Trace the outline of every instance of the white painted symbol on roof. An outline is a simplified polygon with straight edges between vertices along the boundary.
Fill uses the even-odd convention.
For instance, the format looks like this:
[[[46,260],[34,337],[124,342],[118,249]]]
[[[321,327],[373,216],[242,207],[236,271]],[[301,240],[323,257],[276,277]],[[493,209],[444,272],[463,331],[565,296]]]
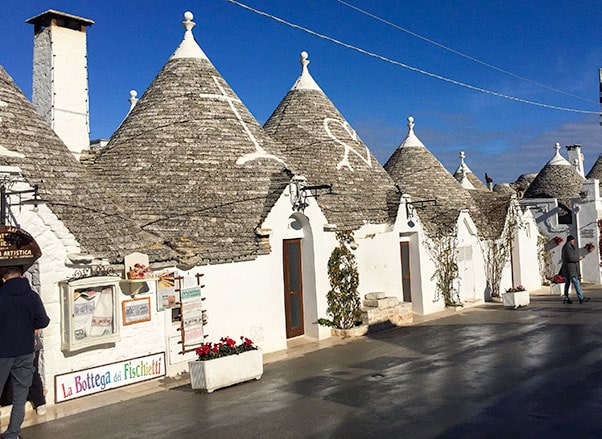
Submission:
[[[370,167],[372,167],[370,153],[367,147],[365,145],[366,157],[362,156],[360,152],[356,151],[353,147],[341,140],[331,131],[330,126],[331,124],[335,124],[341,127],[349,136],[352,141],[359,144],[359,142],[357,134],[349,124],[340,120],[331,118],[324,118],[324,128],[329,137],[341,145],[345,148],[343,158],[337,165],[337,171],[345,167],[352,171],[354,170],[349,161],[349,152],[353,152],[357,156]]]
[[[255,147],[255,152],[246,154],[236,160],[236,164],[241,165],[245,164],[246,162],[262,158],[275,160],[283,164],[286,164],[283,160],[273,155],[266,152],[261,146],[235,107],[233,102],[241,103],[241,101],[235,97],[228,96],[226,91],[220,83],[219,78],[214,76],[213,79],[222,94],[200,94],[200,97],[211,98],[222,100],[225,100],[240,123],[243,129]]]
[[[25,158],[26,156],[18,152],[10,150],[5,147],[1,145],[0,146],[0,156],[8,157],[21,158]]]

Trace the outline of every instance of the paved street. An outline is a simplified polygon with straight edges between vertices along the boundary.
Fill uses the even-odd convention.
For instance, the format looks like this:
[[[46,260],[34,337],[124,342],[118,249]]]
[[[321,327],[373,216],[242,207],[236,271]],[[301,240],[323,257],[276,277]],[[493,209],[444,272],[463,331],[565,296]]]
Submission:
[[[25,439],[50,438],[351,438],[602,438],[602,318],[602,289],[586,288],[586,295],[592,297],[590,303],[563,305],[559,296],[534,295],[530,306],[514,310],[491,303],[411,326],[380,333],[267,364],[262,379],[207,394],[195,393],[186,385],[24,428]]]

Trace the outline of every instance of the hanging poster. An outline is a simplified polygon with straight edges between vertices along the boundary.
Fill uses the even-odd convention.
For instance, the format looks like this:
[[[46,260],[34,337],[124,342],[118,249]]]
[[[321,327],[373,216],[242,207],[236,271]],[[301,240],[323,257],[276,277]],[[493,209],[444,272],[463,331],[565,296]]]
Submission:
[[[168,309],[175,308],[179,300],[179,292],[176,288],[175,283],[175,273],[173,272],[158,273],[157,290],[157,311],[161,311]]]
[[[182,318],[181,329],[183,337],[183,349],[186,350],[187,346],[202,344],[204,338],[203,333],[203,316],[201,290],[200,285],[187,288],[183,288],[180,293],[181,303],[181,310]]]
[[[144,298],[129,300],[124,300],[122,303],[122,312],[123,324],[124,326],[138,323],[148,321],[151,319],[150,310],[150,297],[144,297]]]

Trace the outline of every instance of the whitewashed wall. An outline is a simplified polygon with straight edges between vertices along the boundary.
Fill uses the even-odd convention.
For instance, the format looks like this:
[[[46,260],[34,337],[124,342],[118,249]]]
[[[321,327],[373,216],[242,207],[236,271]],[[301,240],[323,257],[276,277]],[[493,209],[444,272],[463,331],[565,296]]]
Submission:
[[[410,269],[412,304],[412,312],[425,315],[442,310],[446,307],[442,298],[437,296],[435,280],[431,279],[436,268],[435,264],[424,246],[423,242],[426,238],[423,226],[419,217],[419,212],[415,212],[410,219],[408,216],[405,203],[409,198],[402,200],[400,204],[395,225],[394,232],[396,235],[395,244],[398,252],[401,240],[409,242],[410,258]],[[398,253],[397,259],[399,277],[398,278],[400,293],[402,295],[401,274],[401,266],[400,257]],[[411,219],[413,226],[408,224]]]
[[[333,248],[337,245],[335,232],[323,230],[328,222],[313,198],[307,198],[308,207],[301,213],[293,211],[288,190],[283,193],[264,222],[263,228],[271,229],[270,243],[272,252],[269,256],[274,277],[274,300],[280,307],[282,323],[279,328],[285,336],[277,342],[281,349],[286,348],[284,296],[283,263],[283,240],[287,239],[302,238],[303,302],[305,335],[318,339],[323,339],[331,336],[330,329],[316,324],[317,318],[328,318],[326,295],[330,288],[327,270],[329,258]]]
[[[358,269],[360,276],[358,289],[362,300],[367,293],[374,292],[383,292],[388,297],[396,297],[402,302],[403,298],[401,278],[401,263],[399,241],[399,234],[384,225],[364,225],[354,235],[358,247],[355,253],[357,257]]]
[[[597,225],[598,220],[602,218],[602,200],[600,196],[600,189],[599,180],[595,179],[585,181],[583,189],[587,194],[586,198],[575,200],[574,206],[577,242],[580,248],[591,242],[595,245],[595,251],[589,254],[583,251],[584,258],[581,263],[581,269],[584,282],[602,283],[602,276],[600,264],[601,261],[599,252],[600,232]]]
[[[540,289],[542,285],[542,281],[539,269],[539,257],[538,240],[540,236],[536,221],[530,208],[520,213],[519,221],[521,225],[514,234],[512,260],[514,271],[514,286],[522,285],[529,291]],[[507,281],[504,277],[505,282],[502,286],[513,284],[511,276]],[[507,286],[502,289],[507,289]]]
[[[458,248],[460,252],[458,259],[459,274],[458,289],[462,303],[483,301],[485,297],[485,293],[487,285],[485,269],[482,256],[482,248],[477,233],[477,228],[467,211],[461,211],[457,221],[458,237]]]
[[[561,250],[566,240],[567,235],[574,233],[568,225],[558,223],[558,204],[556,199],[522,199],[519,203],[523,206],[529,207],[537,225],[540,234],[545,240],[545,251],[549,252],[549,258],[550,264],[546,276],[550,277],[558,273],[561,263]],[[553,238],[556,236],[562,237],[564,241],[560,245],[554,244]]]

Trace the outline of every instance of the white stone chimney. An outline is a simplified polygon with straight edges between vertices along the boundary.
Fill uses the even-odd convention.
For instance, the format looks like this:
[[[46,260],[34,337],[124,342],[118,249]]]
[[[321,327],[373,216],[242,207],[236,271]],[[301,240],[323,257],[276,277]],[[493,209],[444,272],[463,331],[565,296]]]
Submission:
[[[568,161],[582,177],[585,177],[584,170],[584,157],[581,151],[581,145],[567,145],[566,147],[568,155]]]
[[[49,10],[26,21],[34,26],[33,84],[32,101],[37,111],[47,121],[78,160],[83,150],[89,149],[89,117],[86,27],[95,23],[90,20],[53,10]]]

